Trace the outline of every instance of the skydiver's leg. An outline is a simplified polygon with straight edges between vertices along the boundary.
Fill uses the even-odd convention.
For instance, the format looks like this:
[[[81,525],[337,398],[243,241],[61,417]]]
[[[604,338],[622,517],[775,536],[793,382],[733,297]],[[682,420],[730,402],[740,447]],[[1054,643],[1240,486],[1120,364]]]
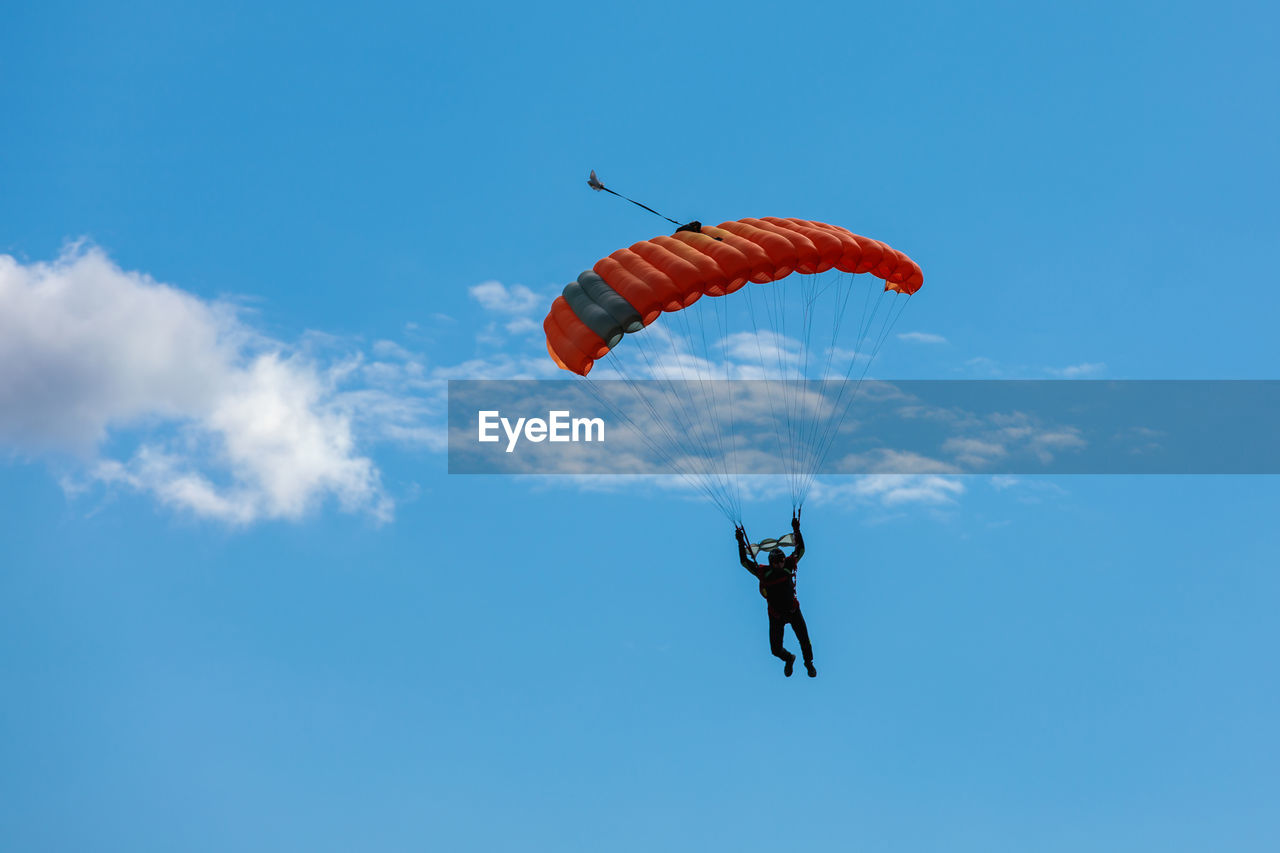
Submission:
[[[773,655],[783,660],[785,664],[784,669],[784,675],[789,678],[792,674],[796,657],[783,647],[783,634],[787,620],[785,616],[775,616],[770,613],[770,626],[769,630],[771,651]]]
[[[805,620],[801,611],[798,608],[790,618],[791,625],[800,645],[804,661],[807,665],[812,662],[813,657],[813,653]]]
[[[771,653],[775,656],[785,661],[789,661],[794,659],[792,654],[786,650],[783,644],[783,635],[786,622],[785,617],[778,617],[771,614],[769,618],[769,637]]]

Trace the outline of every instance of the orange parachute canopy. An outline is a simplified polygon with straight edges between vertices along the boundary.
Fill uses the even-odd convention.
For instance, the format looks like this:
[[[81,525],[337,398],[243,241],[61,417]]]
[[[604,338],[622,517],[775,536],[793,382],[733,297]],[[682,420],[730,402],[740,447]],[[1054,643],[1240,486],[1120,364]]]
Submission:
[[[638,332],[663,313],[682,310],[704,296],[725,296],[750,283],[774,282],[794,273],[813,274],[835,269],[849,273],[869,273],[885,281],[885,290],[913,294],[923,285],[922,269],[906,255],[881,242],[826,223],[790,218],[745,218],[660,236],[611,253],[568,285],[562,295],[556,298],[544,322],[549,354],[560,367],[585,376],[596,360],[602,357],[628,333]]]

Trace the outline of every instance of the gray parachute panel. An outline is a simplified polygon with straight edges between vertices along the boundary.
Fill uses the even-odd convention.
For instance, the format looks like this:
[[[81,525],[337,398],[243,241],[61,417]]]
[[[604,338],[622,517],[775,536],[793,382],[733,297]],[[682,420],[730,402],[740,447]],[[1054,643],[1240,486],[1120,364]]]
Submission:
[[[619,294],[594,271],[588,270],[580,274],[577,280],[586,295],[607,312],[621,327],[624,332],[633,333],[644,329],[641,315],[626,299]]]
[[[624,333],[640,331],[643,327],[642,318],[638,311],[593,271],[586,271],[579,275],[578,280],[567,285],[563,291],[564,298],[577,317],[612,348],[620,341]]]
[[[565,286],[563,296],[574,314],[590,329],[604,341],[609,348],[614,347],[623,337],[623,326],[588,295],[576,280]]]

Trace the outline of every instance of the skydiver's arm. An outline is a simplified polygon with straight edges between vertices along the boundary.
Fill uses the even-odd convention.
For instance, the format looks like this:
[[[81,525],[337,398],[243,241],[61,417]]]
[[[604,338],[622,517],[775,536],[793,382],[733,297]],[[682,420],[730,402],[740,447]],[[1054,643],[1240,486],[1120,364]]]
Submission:
[[[805,545],[800,531],[800,527],[798,518],[793,518],[792,523],[792,528],[794,536],[795,548],[792,557],[797,562],[802,558],[805,552]]]
[[[755,575],[759,567],[751,557],[746,547],[745,535],[739,530],[736,535],[740,562],[742,566]]]

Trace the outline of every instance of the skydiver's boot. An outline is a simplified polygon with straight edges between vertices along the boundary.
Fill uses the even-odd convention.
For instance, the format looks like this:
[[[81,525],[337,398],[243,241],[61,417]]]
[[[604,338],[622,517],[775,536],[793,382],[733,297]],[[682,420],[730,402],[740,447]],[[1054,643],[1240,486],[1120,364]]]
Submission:
[[[812,678],[817,676],[817,671],[812,661],[808,660],[809,661],[805,661],[805,665],[807,672],[808,676]]]
[[[793,654],[789,654],[789,655],[785,662],[784,669],[784,676],[791,677],[793,673],[794,665],[797,657]]]

